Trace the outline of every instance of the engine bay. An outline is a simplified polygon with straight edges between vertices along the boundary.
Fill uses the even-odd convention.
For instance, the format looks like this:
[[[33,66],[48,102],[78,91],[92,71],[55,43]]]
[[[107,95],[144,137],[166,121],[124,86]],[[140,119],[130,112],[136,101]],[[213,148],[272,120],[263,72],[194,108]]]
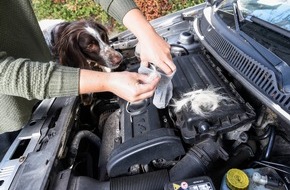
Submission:
[[[39,134],[35,153],[30,153],[31,158],[34,154],[43,154],[52,145],[55,149],[47,157],[45,182],[25,185],[31,189],[37,184],[43,189],[72,189],[76,190],[89,189],[149,189],[227,189],[228,180],[224,176],[232,174],[228,171],[236,170],[233,176],[239,176],[241,171],[250,176],[259,174],[260,178],[254,182],[249,178],[250,189],[288,189],[290,182],[290,175],[289,123],[266,105],[232,73],[228,72],[215,55],[204,46],[195,31],[193,22],[195,18],[200,18],[204,5],[200,5],[183,12],[177,12],[168,17],[153,21],[152,24],[171,46],[171,51],[177,70],[172,79],[173,95],[169,105],[163,109],[156,108],[151,98],[138,102],[127,102],[110,93],[95,93],[92,105],[81,105],[78,97],[57,99],[39,106],[35,113],[30,125],[40,125],[42,129],[35,131]],[[224,97],[216,109],[205,115],[199,115],[186,108],[176,111],[176,101],[182,99],[184,94],[194,91],[207,89],[215,89],[216,93]],[[135,48],[138,43],[132,34],[127,31],[111,39],[113,47],[123,54],[124,60],[118,71],[136,72],[141,64]],[[28,163],[18,167],[22,170],[15,179],[20,179],[11,187],[19,187],[27,182],[33,175],[24,172],[29,168],[40,169],[35,158]],[[23,138],[19,138],[14,147],[22,143],[25,150],[33,140],[23,142]],[[18,156],[13,154],[7,159],[11,161]],[[262,178],[266,176],[269,181],[265,184]],[[55,139],[59,139],[54,144],[50,145]],[[66,129],[57,130],[62,127],[66,125]],[[27,156],[26,162],[30,161]]]
[[[218,188],[224,185],[224,176],[231,168],[240,168],[252,170],[261,170],[261,174],[267,176],[269,171],[269,176],[283,180],[272,168],[270,163],[268,167],[261,167],[267,162],[274,158],[273,154],[280,155],[275,159],[287,159],[290,153],[280,152],[270,141],[284,141],[282,137],[273,138],[273,130],[279,130],[274,123],[280,123],[278,116],[256,99],[250,91],[246,88],[232,75],[227,72],[219,62],[199,41],[190,21],[185,22],[178,22],[166,29],[163,36],[170,44],[172,53],[177,70],[172,80],[173,88],[173,96],[168,106],[164,109],[159,109],[154,106],[152,98],[136,103],[130,103],[112,96],[112,99],[107,99],[108,95],[96,95],[97,104],[90,108],[82,108],[96,111],[92,114],[96,119],[98,128],[95,132],[102,140],[95,168],[95,176],[90,176],[101,181],[110,181],[111,188],[116,181],[123,180],[122,184],[131,184],[124,189],[142,189],[143,181],[133,185],[129,182],[131,178],[134,181],[143,176],[153,180],[156,172],[161,172],[160,176],[166,176],[166,182],[160,182],[161,186],[157,188],[150,184],[152,189],[163,189],[163,184],[170,184],[170,182],[181,182],[187,179],[199,178],[206,189]],[[226,98],[221,101],[218,108],[206,115],[201,116],[185,108],[177,112],[175,108],[176,100],[183,99],[183,94],[193,91],[208,89],[216,88],[216,92]],[[139,52],[133,48],[128,48],[133,41],[127,36],[121,37],[112,44],[115,48],[120,50],[125,57],[122,70],[135,71],[139,68]],[[285,188],[280,185],[270,188],[275,189]],[[163,28],[156,28],[162,32]],[[189,180],[192,184],[196,183]],[[93,124],[84,124],[89,126]]]

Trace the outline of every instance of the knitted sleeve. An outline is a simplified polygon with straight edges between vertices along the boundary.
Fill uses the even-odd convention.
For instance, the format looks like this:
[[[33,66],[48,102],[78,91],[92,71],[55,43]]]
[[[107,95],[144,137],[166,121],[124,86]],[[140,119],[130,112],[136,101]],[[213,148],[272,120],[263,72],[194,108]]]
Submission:
[[[100,4],[104,10],[118,21],[121,23],[122,23],[123,18],[126,14],[128,12],[132,9],[138,8],[134,1],[132,0],[94,0],[95,2]]]
[[[28,99],[42,99],[55,97],[62,96],[73,96],[78,95],[79,89],[79,69],[75,68],[68,67],[62,66],[53,62],[46,63],[31,61],[28,59],[19,58],[21,59],[14,59],[11,57],[7,57],[6,52],[0,52],[0,94],[16,96],[22,97]]]

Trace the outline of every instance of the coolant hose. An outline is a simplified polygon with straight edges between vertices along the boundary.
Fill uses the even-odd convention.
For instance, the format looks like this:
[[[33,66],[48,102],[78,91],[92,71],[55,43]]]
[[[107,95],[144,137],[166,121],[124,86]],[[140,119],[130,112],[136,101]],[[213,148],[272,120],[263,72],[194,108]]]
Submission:
[[[275,130],[275,126],[273,125],[268,126],[270,127],[270,135],[267,147],[266,146],[266,151],[264,156],[264,160],[269,160],[269,159],[271,155],[274,144],[276,132]]]
[[[101,141],[99,137],[90,131],[86,130],[82,130],[84,131],[79,131],[74,138],[71,144],[70,149],[70,155],[69,164],[72,165],[77,155],[78,150],[79,146],[80,143],[83,138],[85,138],[91,142],[96,146],[99,148],[97,149],[99,149],[101,145]]]

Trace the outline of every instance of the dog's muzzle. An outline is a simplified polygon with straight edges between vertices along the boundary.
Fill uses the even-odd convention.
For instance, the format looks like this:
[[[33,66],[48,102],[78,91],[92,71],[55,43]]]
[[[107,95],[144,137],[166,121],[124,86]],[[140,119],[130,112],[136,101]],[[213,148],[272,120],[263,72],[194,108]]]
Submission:
[[[104,50],[100,52],[100,56],[104,59],[105,63],[105,66],[111,68],[111,69],[115,69],[119,67],[123,59],[123,57],[121,53],[108,46],[109,47],[104,48]]]

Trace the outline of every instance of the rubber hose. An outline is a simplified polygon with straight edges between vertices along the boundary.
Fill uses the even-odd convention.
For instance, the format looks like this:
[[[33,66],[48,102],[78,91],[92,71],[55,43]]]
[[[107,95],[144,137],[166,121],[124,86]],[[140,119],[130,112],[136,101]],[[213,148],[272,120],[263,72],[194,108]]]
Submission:
[[[72,165],[77,155],[78,150],[79,146],[80,143],[82,139],[86,138],[87,139],[100,149],[101,143],[101,141],[99,137],[90,131],[86,130],[82,130],[84,131],[79,131],[74,138],[71,144],[70,151],[70,165]]]

